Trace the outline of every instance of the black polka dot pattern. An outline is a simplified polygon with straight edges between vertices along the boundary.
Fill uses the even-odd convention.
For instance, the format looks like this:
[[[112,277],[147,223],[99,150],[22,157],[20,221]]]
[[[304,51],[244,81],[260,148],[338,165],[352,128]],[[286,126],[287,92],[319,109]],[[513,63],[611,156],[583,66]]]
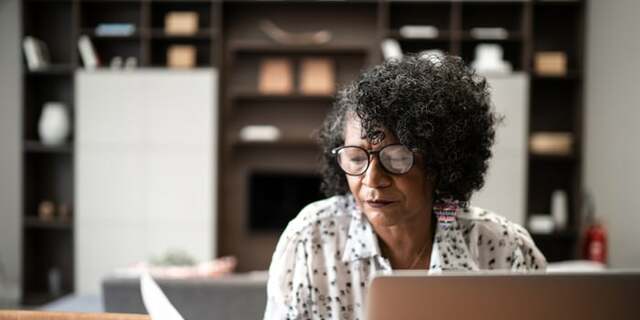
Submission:
[[[392,272],[391,263],[381,255],[376,236],[366,217],[356,208],[354,198],[350,196],[337,196],[310,204],[289,224],[281,237],[273,256],[269,273],[267,306],[264,319],[363,319],[364,305],[369,281],[377,273],[388,274]],[[430,273],[453,271],[474,271],[492,269],[500,269],[520,272],[545,270],[547,261],[536,247],[527,231],[521,227],[490,211],[470,207],[457,212],[457,220],[447,227],[437,225],[431,254]]]

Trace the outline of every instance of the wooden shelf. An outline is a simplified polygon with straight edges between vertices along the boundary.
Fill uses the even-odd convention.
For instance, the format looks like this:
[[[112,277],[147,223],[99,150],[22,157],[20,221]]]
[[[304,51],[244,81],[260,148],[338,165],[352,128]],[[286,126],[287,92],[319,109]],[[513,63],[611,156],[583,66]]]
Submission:
[[[24,227],[30,229],[37,229],[60,230],[73,230],[73,225],[72,221],[59,221],[61,220],[46,221],[42,220],[37,217],[33,216],[28,216],[24,218],[23,223]]]
[[[552,75],[538,74],[534,72],[532,74],[532,79],[537,80],[548,80],[555,81],[572,80],[576,80],[581,78],[581,73],[574,71],[570,71],[566,73],[568,74],[562,75]]]
[[[272,53],[302,53],[325,54],[361,54],[366,55],[370,48],[362,46],[347,44],[336,44],[314,45],[284,45],[262,41],[242,41],[238,40],[229,43],[228,48],[231,52],[238,53],[254,53],[259,54],[263,53],[267,54]]]
[[[247,101],[258,102],[262,101],[269,102],[286,102],[290,101],[299,102],[322,102],[331,103],[335,100],[335,96],[329,95],[307,95],[301,94],[279,95],[270,95],[257,93],[243,92],[238,92],[231,95],[231,99],[238,101]]]
[[[392,30],[386,33],[386,37],[398,40],[404,42],[437,42],[450,41],[451,39],[452,33],[448,31],[439,31],[437,37],[427,38],[429,37],[403,37],[398,30]]]
[[[37,76],[47,76],[49,75],[54,76],[71,75],[75,71],[75,67],[71,65],[50,65],[50,66],[43,68],[35,70],[30,70],[26,69],[25,71],[28,75]]]
[[[66,144],[58,146],[49,146],[45,145],[38,141],[25,141],[23,147],[25,152],[34,153],[50,153],[69,154],[73,152],[73,148],[71,144]]]
[[[236,147],[250,148],[257,147],[268,147],[301,148],[319,148],[319,145],[315,141],[311,139],[293,138],[287,138],[285,139],[281,139],[274,141],[243,141],[238,139],[232,141],[232,145]]]
[[[121,35],[114,34],[112,35],[104,35],[98,34],[92,29],[82,29],[80,34],[89,36],[93,40],[139,40],[142,36],[143,32],[137,30],[131,34]]]
[[[555,162],[570,163],[578,161],[575,155],[552,155],[536,154],[530,153],[529,158],[532,161],[536,161]]]
[[[486,38],[476,37],[472,35],[470,31],[464,31],[459,36],[461,41],[472,42],[515,42],[524,40],[523,34],[520,32],[508,32],[508,35],[504,38],[492,38],[490,37]]]
[[[144,35],[149,37],[155,40],[210,40],[215,37],[217,37],[217,32],[209,30],[201,30],[194,34],[167,34],[164,30],[160,29],[154,29],[150,31],[143,32]]]

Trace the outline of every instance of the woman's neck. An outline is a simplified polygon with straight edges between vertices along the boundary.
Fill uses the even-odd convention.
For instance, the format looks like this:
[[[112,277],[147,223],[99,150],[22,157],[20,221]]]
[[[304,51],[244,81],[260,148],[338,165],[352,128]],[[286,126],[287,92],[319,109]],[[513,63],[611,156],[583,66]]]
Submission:
[[[433,243],[434,223],[429,212],[424,215],[420,215],[413,219],[402,224],[391,226],[372,226],[378,236],[382,255],[388,259],[394,269],[424,269],[428,267]]]

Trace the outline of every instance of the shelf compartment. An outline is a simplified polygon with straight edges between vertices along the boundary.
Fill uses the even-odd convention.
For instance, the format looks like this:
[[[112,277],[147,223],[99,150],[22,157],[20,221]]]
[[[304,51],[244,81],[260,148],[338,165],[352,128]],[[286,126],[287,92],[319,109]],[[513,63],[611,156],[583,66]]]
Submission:
[[[73,234],[70,232],[61,232],[58,230],[48,229],[34,229],[30,228],[24,230],[23,252],[23,258],[24,274],[29,275],[23,278],[23,303],[29,305],[42,304],[53,300],[63,295],[73,292],[74,288],[73,269]],[[57,296],[49,290],[49,280],[48,274],[54,269],[58,269],[60,277],[60,288],[61,290]]]
[[[503,60],[508,61],[512,65],[513,71],[523,71],[522,59],[523,43],[518,41],[489,40],[484,40],[474,39],[472,40],[464,41],[462,44],[462,57],[467,64],[471,64],[474,60],[476,47],[481,44],[496,44],[503,48]]]
[[[522,32],[524,5],[522,2],[466,2],[462,4],[462,27],[463,31],[467,32],[474,28],[504,28],[509,34]]]
[[[73,156],[69,153],[28,153],[23,156],[24,162],[23,168],[24,176],[24,182],[23,186],[24,198],[24,211],[27,215],[36,214],[38,209],[39,204],[43,201],[52,201],[55,205],[64,204],[72,208],[74,202],[73,191],[74,187],[73,178]]]
[[[452,4],[445,2],[391,2],[389,5],[389,27],[395,34],[404,26],[412,25],[433,26],[437,28],[439,32],[439,37],[443,37],[449,33],[451,25],[451,19]]]
[[[23,137],[27,140],[38,140],[38,130],[37,128],[43,107],[46,102],[60,102],[64,103],[70,112],[72,120],[73,118],[73,73],[61,72],[63,73],[51,73],[46,76],[25,77],[24,88],[23,132]]]
[[[211,2],[187,0],[185,1],[176,1],[172,2],[168,1],[161,1],[163,2],[153,1],[151,4],[151,27],[154,29],[164,30],[165,24],[165,18],[167,14],[173,11],[187,11],[196,12],[198,16],[198,29],[201,30],[210,29],[212,25],[211,21],[212,11]]]
[[[533,35],[534,35],[533,52],[533,58],[536,52],[553,51],[559,51],[564,52],[567,56],[567,68],[570,70],[581,70],[582,66],[581,59],[582,37],[576,36],[581,33],[583,29],[581,15],[582,17],[582,8],[575,3],[568,5],[553,5],[545,3],[544,5],[535,4],[534,8]]]
[[[578,100],[580,82],[566,81],[531,81],[531,88],[530,127],[531,132],[547,131],[558,132],[571,132],[575,133],[580,120],[577,116],[579,109]]]
[[[73,26],[72,7],[74,4],[70,1],[39,1],[26,3],[23,10],[23,27],[25,36],[33,36],[41,40],[46,44],[50,57],[50,64],[71,64],[75,53],[75,43],[73,37]],[[20,46],[22,54],[24,57],[24,52]]]
[[[292,96],[298,96],[299,70],[301,59],[321,57],[334,61],[335,81],[336,92],[343,85],[352,81],[362,68],[366,66],[367,60],[366,56],[357,53],[331,54],[321,53],[314,51],[309,51],[308,53],[264,54],[248,53],[236,55],[233,63],[234,71],[230,73],[229,86],[229,92],[257,92],[260,67],[263,59],[270,58],[288,58],[293,66],[293,89],[291,93]]]
[[[528,196],[528,212],[532,214],[543,214],[551,212],[551,197],[554,190],[563,190],[567,193],[569,218],[568,223],[569,228],[575,227],[577,216],[576,192],[579,192],[576,187],[579,177],[579,167],[570,162],[538,161],[533,161],[529,163]]]
[[[142,3],[145,1],[118,1],[96,0],[94,1],[80,1],[80,28],[94,30],[99,24],[108,23],[124,23],[134,25],[137,33],[142,26]]]
[[[160,39],[154,39],[151,44],[151,66],[158,67],[167,67],[167,52],[172,45],[187,45],[194,46],[196,50],[196,67],[202,67],[211,66],[213,63],[211,51],[211,46],[208,38],[165,38]]]

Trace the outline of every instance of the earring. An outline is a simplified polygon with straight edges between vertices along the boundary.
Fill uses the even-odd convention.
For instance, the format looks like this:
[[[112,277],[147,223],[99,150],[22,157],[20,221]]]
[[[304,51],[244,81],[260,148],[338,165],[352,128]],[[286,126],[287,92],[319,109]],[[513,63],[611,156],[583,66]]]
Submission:
[[[445,199],[435,200],[433,207],[433,212],[437,217],[438,225],[443,226],[445,229],[451,226],[456,220],[456,215],[458,210],[461,206],[465,206],[465,202],[460,201],[449,198],[443,198]]]

